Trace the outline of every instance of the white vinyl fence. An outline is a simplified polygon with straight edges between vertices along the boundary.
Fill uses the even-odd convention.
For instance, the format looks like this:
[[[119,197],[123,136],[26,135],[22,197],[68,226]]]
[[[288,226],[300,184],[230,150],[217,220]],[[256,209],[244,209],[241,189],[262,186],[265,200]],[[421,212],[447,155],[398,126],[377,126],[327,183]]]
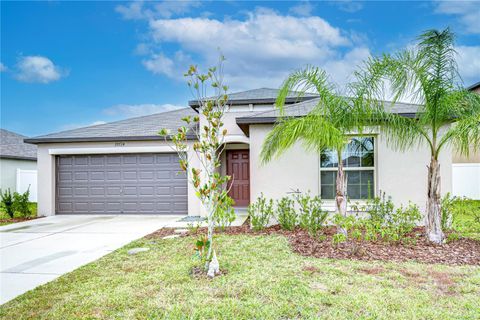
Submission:
[[[454,196],[465,197],[472,199],[480,200],[480,163],[463,163],[459,164],[452,164],[452,192]]]
[[[29,198],[31,202],[37,202],[37,170],[29,170],[17,169],[16,186],[16,191],[20,193],[26,192],[29,187],[30,193]]]

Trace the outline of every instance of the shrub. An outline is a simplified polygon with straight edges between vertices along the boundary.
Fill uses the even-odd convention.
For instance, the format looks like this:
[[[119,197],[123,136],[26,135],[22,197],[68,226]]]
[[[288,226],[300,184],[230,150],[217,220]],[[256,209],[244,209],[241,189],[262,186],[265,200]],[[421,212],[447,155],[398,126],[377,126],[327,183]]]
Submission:
[[[454,218],[454,214],[455,204],[457,199],[456,197],[452,197],[450,193],[447,193],[441,200],[441,226],[443,230],[449,229],[452,227]]]
[[[276,217],[282,229],[290,230],[294,230],[297,223],[297,214],[294,207],[294,201],[288,197],[284,197],[276,202],[277,206],[276,213]]]
[[[346,240],[363,241],[375,241],[379,238],[385,241],[396,242],[404,242],[409,241],[405,236],[412,231],[422,216],[417,206],[411,203],[405,208],[402,206],[396,209],[392,205],[391,199],[387,200],[383,197],[372,200],[374,204],[373,214],[368,213],[367,217],[361,218],[357,215],[350,215],[346,217],[337,214],[334,218],[335,223],[342,229],[347,231]]]
[[[8,215],[12,218],[14,217],[15,208],[14,207],[14,200],[11,192],[10,189],[6,189],[3,193],[0,189],[0,193],[1,201],[0,203],[2,207]]]
[[[31,212],[29,204],[29,198],[30,192],[28,188],[27,191],[26,191],[22,194],[15,192],[14,192],[13,196],[14,200],[13,205],[14,211],[18,213],[23,217],[27,217],[31,215]]]
[[[394,204],[390,197],[386,197],[385,192],[382,192],[380,197],[376,197],[372,199],[367,201],[366,206],[366,210],[368,213],[371,220],[382,222],[388,220],[394,212]]]
[[[226,227],[230,226],[233,221],[235,220],[236,216],[235,212],[233,207],[234,203],[233,199],[227,195],[223,201],[217,206],[217,209],[213,216],[214,222],[215,220],[215,224],[219,226],[221,230],[225,230]]]
[[[299,219],[299,223],[300,227],[308,231],[312,236],[316,236],[328,217],[328,211],[322,209],[322,202],[321,198],[317,196],[311,197],[309,193],[304,194],[300,194],[295,197],[300,210]]]
[[[270,219],[273,215],[273,201],[271,198],[268,202],[262,193],[260,197],[255,202],[250,204],[247,210],[252,228],[257,231],[265,228],[269,224]]]

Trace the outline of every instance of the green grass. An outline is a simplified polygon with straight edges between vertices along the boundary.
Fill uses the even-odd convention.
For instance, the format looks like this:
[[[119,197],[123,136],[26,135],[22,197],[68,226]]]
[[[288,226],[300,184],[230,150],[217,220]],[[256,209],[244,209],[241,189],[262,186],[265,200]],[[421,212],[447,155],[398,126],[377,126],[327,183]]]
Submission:
[[[227,273],[212,280],[190,276],[190,269],[198,262],[192,258],[193,237],[167,240],[138,240],[99,260],[29,292],[0,307],[0,319],[226,319],[407,319],[476,319],[480,313],[480,268],[469,266],[457,267],[411,263],[390,263],[319,259],[299,256],[290,250],[287,239],[280,235],[262,236],[231,236],[221,235],[216,239],[218,256],[222,267]],[[138,246],[149,247],[150,251],[128,256],[127,249]]]
[[[3,208],[0,208],[0,226],[14,223],[19,221],[11,219],[7,213],[5,212]],[[37,215],[37,204],[36,202],[32,202],[28,204],[30,209],[31,214],[30,217],[36,217]],[[14,214],[14,218],[21,218],[22,216],[18,213],[17,212]]]
[[[460,235],[478,240],[480,240],[480,200],[457,200],[454,202],[453,215],[454,215],[453,222],[453,228],[460,233]]]

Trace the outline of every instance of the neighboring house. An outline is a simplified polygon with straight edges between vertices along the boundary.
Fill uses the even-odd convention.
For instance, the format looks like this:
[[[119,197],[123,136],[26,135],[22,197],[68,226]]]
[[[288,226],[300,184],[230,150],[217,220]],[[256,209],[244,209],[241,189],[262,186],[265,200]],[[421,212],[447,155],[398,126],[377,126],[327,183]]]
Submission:
[[[37,174],[37,146],[28,144],[23,141],[27,137],[4,129],[0,129],[0,190],[10,189],[12,193],[15,191],[23,193],[30,187],[30,201],[37,201],[37,182],[36,178]]]
[[[128,213],[183,214],[196,215],[203,214],[200,203],[183,173],[179,174],[178,156],[171,150],[171,145],[156,134],[162,127],[174,130],[183,124],[181,117],[197,114],[199,105],[196,101],[190,101],[188,108],[41,136],[24,140],[38,145],[39,180],[42,184],[39,194],[38,206],[39,214],[44,215],[82,213]],[[274,105],[278,90],[264,88],[229,94],[229,108],[224,121],[228,133],[225,139],[226,147],[222,155],[222,171],[234,177],[231,194],[237,206],[244,207],[263,193],[267,197],[277,199],[296,191],[319,193],[333,211],[334,182],[336,171],[335,162],[328,152],[321,155],[313,152],[306,152],[299,143],[279,158],[267,164],[261,164],[260,152],[265,136],[271,129],[279,115]],[[395,152],[387,146],[384,138],[375,131],[362,139],[366,148],[358,152],[352,148],[344,155],[348,179],[348,193],[352,201],[361,201],[385,191],[398,204],[412,201],[424,209],[426,200],[427,165],[429,161],[429,152],[426,145],[407,152]],[[301,116],[309,112],[318,100],[316,95],[306,95],[300,98],[293,94],[287,100],[286,115]],[[442,179],[442,192],[449,192],[451,188],[451,152],[444,152],[440,158]],[[418,105],[398,103],[391,111],[409,116],[417,111]],[[194,142],[194,135],[189,135],[190,147]],[[194,154],[191,147],[187,152]]]
[[[457,196],[463,196],[474,199],[480,200],[480,150],[472,150],[471,154],[468,157],[454,153],[452,161],[453,162],[452,193]],[[467,89],[480,94],[480,82],[478,82],[467,88]]]

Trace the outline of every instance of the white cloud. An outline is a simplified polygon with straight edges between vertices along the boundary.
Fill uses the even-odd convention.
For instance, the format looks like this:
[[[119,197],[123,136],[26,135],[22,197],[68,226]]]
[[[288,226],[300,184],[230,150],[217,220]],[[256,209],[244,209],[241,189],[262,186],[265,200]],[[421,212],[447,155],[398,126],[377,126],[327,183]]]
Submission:
[[[167,0],[167,1],[145,3],[142,1],[136,1],[132,2],[127,5],[118,5],[114,10],[121,14],[124,19],[129,20],[137,20],[157,18],[170,18],[174,16],[181,15],[190,12],[192,8],[197,8],[202,5],[200,1],[172,1]]]
[[[135,105],[122,104],[110,107],[103,110],[103,113],[108,116],[111,116],[121,118],[127,118],[140,116],[163,112],[182,108],[184,107],[176,105],[168,104],[139,104]]]
[[[357,0],[337,0],[333,3],[341,10],[350,13],[354,13],[362,9],[364,4]]]
[[[190,12],[192,8],[197,8],[201,5],[200,1],[164,1],[154,5],[156,13],[163,18],[170,18],[175,15],[181,15]]]
[[[150,71],[155,74],[164,74],[168,76],[173,77],[174,75],[174,69],[173,71],[174,64],[173,60],[167,57],[161,53],[157,53],[159,54],[154,54],[148,59],[143,60],[142,62],[146,69]]]
[[[40,56],[26,56],[20,58],[16,66],[16,70],[14,76],[18,80],[24,82],[28,82],[47,83],[59,80],[61,77],[66,75],[67,73],[59,67],[55,65],[51,60],[46,57]]]
[[[480,81],[480,46],[457,46],[456,50],[458,54],[457,62],[459,70],[459,72],[463,79],[465,85],[468,86],[479,81]]]
[[[121,14],[124,19],[129,20],[138,20],[148,18],[150,15],[150,13],[144,9],[142,1],[134,1],[127,5],[119,5],[115,7],[115,11]]]
[[[4,64],[0,62],[0,72],[3,72],[7,70],[8,69]]]
[[[292,14],[300,16],[310,16],[314,8],[314,7],[310,2],[306,1],[290,8],[289,11]]]
[[[260,8],[248,13],[245,20],[229,19],[222,20],[203,18],[151,19],[149,25],[153,44],[157,46],[167,43],[176,45],[180,48],[174,55],[168,55],[164,52],[153,53],[143,63],[147,69],[157,74],[163,74],[173,78],[178,78],[187,70],[188,64],[193,62],[190,56],[196,56],[195,62],[203,66],[210,66],[215,64],[218,58],[218,47],[227,59],[225,66],[226,84],[237,90],[260,86],[277,87],[288,73],[307,64],[314,64],[324,68],[337,62],[342,64],[341,76],[333,75],[338,82],[344,82],[345,70],[350,66],[353,70],[354,64],[346,60],[353,55],[357,56],[360,52],[368,57],[368,48],[361,44],[357,43],[358,39],[333,26],[320,17],[297,17],[289,15],[281,15],[274,11]]]
[[[469,33],[480,34],[480,29],[479,27],[480,23],[480,3],[476,1],[437,1],[435,11],[437,13],[457,16],[467,32]]]

